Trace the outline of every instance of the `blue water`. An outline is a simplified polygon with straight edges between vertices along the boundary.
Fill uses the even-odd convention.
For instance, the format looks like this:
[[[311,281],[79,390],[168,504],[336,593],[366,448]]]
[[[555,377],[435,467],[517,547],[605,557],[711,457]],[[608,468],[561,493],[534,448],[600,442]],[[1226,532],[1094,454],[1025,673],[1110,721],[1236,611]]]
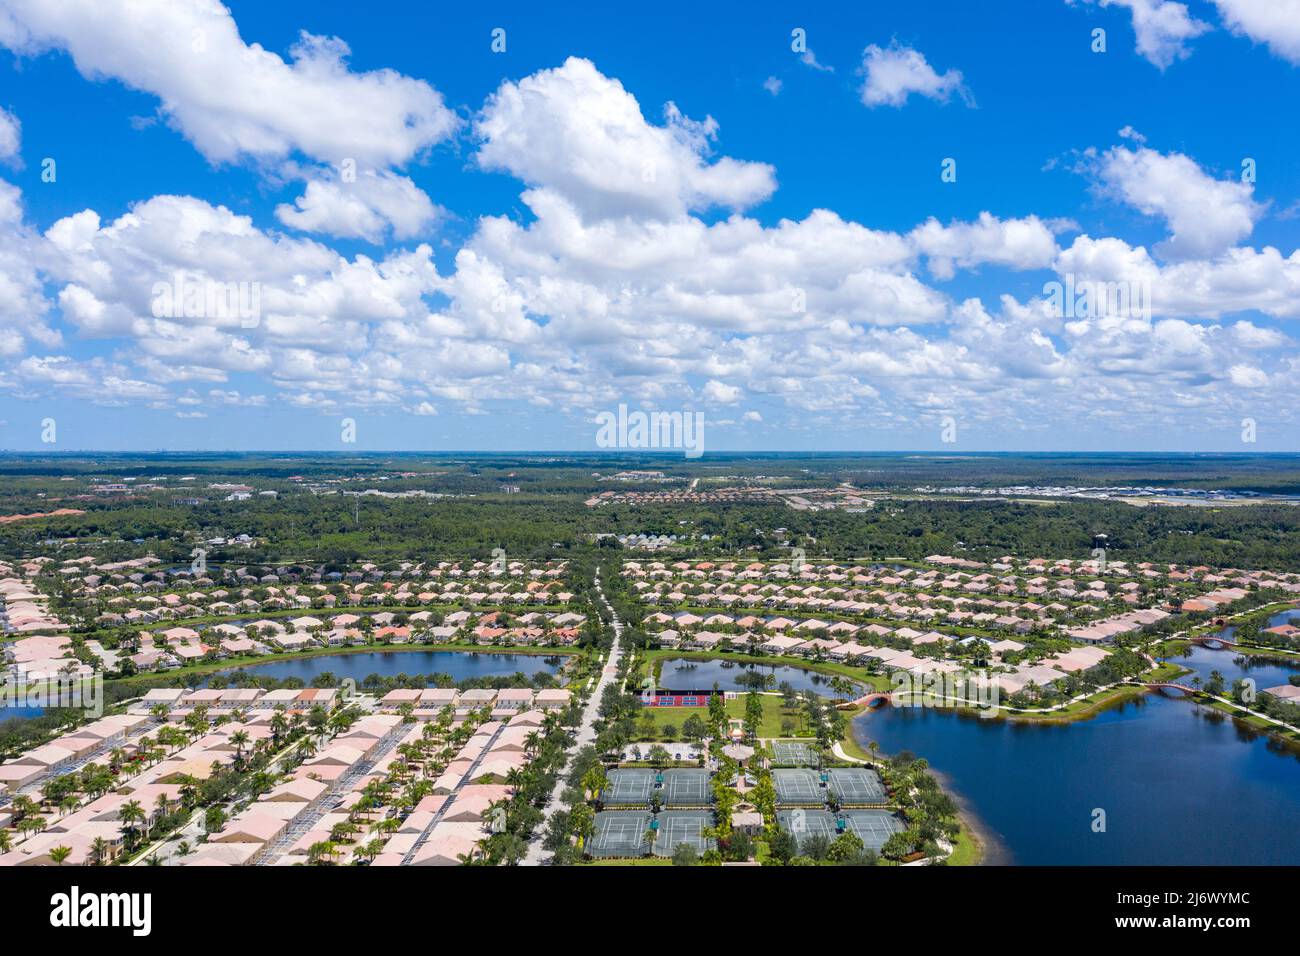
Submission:
[[[659,682],[661,688],[669,690],[709,690],[715,682],[722,691],[749,690],[737,682],[738,676],[747,671],[757,670],[775,675],[775,681],[768,689],[775,690],[781,683],[788,682],[798,691],[811,691],[821,696],[835,696],[828,684],[829,679],[820,674],[785,665],[749,664],[718,660],[700,661],[672,658],[663,661]]]
[[[864,745],[873,739],[886,754],[909,750],[927,759],[989,838],[990,863],[1101,865],[1300,865],[1300,754],[1190,701],[1150,694],[1086,721],[1064,725],[1036,725],[966,716],[932,708],[879,708],[854,720],[855,737]],[[1229,683],[1244,672],[1232,663],[1233,652],[1198,649],[1195,664],[1222,672]],[[1093,832],[1093,810],[1106,811],[1106,832]]]
[[[0,722],[17,718],[31,718],[40,716],[45,712],[44,708],[36,707],[0,707]]]
[[[256,676],[279,679],[299,678],[308,683],[322,673],[329,672],[341,679],[352,679],[359,683],[372,673],[390,677],[400,675],[447,674],[456,681],[468,678],[509,676],[521,672],[530,677],[540,671],[556,675],[561,665],[547,663],[545,656],[445,651],[402,651],[398,652],[365,652],[290,659],[229,669],[220,673],[232,673],[237,670],[247,670]]]
[[[1262,660],[1257,656],[1241,655],[1233,649],[1213,650],[1193,646],[1190,655],[1176,655],[1166,659],[1191,671],[1185,678],[1179,678],[1179,682],[1188,682],[1195,676],[1199,676],[1203,683],[1209,680],[1212,671],[1218,670],[1225,678],[1225,689],[1230,692],[1236,675],[1254,680],[1257,691],[1271,687],[1288,683],[1290,677],[1300,673],[1300,660],[1293,666],[1271,660]],[[1243,664],[1234,663],[1239,656]]]
[[[1275,614],[1270,616],[1266,627],[1270,628],[1279,626],[1285,624],[1295,624],[1300,625],[1300,608],[1292,608]]]

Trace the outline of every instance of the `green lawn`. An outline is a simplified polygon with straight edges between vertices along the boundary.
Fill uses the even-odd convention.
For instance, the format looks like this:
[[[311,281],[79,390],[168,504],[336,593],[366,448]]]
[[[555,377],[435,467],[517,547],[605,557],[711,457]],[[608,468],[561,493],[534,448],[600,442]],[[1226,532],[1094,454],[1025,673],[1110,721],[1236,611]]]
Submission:
[[[982,847],[969,829],[963,824],[954,844],[954,850],[948,860],[948,866],[970,866],[979,865],[982,858]]]
[[[760,699],[763,706],[763,717],[759,727],[759,737],[769,737],[810,736],[801,707],[786,708],[781,697],[761,694]],[[663,740],[662,728],[672,724],[677,730],[677,739],[681,739],[681,728],[686,719],[693,715],[707,720],[708,707],[654,707],[642,709],[642,714],[649,713],[654,717],[656,733],[649,736],[642,734],[639,715],[634,740]],[[727,701],[726,708],[729,717],[743,719],[745,714],[745,698]],[[782,727],[785,720],[793,722],[793,728]]]

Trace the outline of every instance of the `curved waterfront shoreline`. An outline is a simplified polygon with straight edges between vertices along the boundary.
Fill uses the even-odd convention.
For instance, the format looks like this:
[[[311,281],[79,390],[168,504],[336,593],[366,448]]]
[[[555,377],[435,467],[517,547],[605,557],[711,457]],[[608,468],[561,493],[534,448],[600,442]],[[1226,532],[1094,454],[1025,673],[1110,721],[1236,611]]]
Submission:
[[[556,656],[577,657],[582,652],[572,647],[557,648],[481,646],[470,645],[422,644],[389,645],[369,644],[335,648],[321,648],[277,654],[234,658],[164,671],[153,671],[110,680],[109,684],[127,684],[194,675],[204,675],[322,657],[346,656],[365,653],[397,654],[423,652],[449,652],[453,653],[531,656],[538,657]]]
[[[940,787],[959,806],[958,818],[963,830],[963,835],[972,842],[971,858],[956,865],[971,866],[1002,865],[1008,863],[1008,852],[1003,842],[995,837],[975,810],[968,798],[953,786],[950,776],[930,764],[927,758],[927,771],[933,775]],[[873,712],[868,708],[853,715],[850,720],[848,741],[865,758],[871,756],[858,729],[862,720]],[[879,749],[874,756],[879,759],[887,760],[892,756]],[[961,849],[956,849],[952,856],[957,856]],[[916,754],[924,759],[925,754]]]

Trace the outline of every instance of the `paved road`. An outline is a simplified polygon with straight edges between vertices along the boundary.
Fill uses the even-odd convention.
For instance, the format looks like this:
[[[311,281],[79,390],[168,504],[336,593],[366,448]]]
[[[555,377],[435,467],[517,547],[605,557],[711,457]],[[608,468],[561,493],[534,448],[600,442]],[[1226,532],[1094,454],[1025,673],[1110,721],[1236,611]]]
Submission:
[[[622,654],[621,644],[622,624],[604,596],[598,575],[595,580],[596,589],[601,601],[611,613],[614,636],[610,654],[583,713],[572,752],[595,742],[595,728],[600,702],[605,689],[616,677]],[[521,864],[525,866],[543,865],[542,841],[552,817],[563,807],[560,797],[565,787],[565,771],[563,768],[543,811],[543,818],[536,828],[527,854]]]

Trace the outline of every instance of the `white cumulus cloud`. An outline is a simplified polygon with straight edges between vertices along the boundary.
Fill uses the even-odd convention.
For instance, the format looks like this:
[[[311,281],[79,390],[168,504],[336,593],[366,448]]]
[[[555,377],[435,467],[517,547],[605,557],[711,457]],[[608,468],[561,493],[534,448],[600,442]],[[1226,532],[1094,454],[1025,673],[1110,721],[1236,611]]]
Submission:
[[[1300,66],[1300,0],[1213,0],[1224,22],[1234,34],[1247,37],[1255,42],[1264,44],[1276,55]]]
[[[869,107],[886,106],[901,107],[913,93],[945,103],[956,92],[971,105],[972,99],[963,82],[962,73],[954,68],[940,74],[928,63],[924,55],[915,49],[894,43],[888,49],[872,44],[865,49],[862,69],[865,79],[860,92],[863,103]]]
[[[489,98],[474,127],[481,142],[476,158],[483,169],[507,171],[529,184],[556,190],[586,217],[649,215],[668,218],[715,206],[744,208],[766,199],[776,188],[772,166],[723,157],[710,161],[710,146],[718,127],[711,118],[697,121],[685,117],[671,102],[665,108],[665,125],[647,123],[635,98],[616,80],[602,75],[590,61],[571,57],[560,67],[539,72],[517,82],[506,82]]]

